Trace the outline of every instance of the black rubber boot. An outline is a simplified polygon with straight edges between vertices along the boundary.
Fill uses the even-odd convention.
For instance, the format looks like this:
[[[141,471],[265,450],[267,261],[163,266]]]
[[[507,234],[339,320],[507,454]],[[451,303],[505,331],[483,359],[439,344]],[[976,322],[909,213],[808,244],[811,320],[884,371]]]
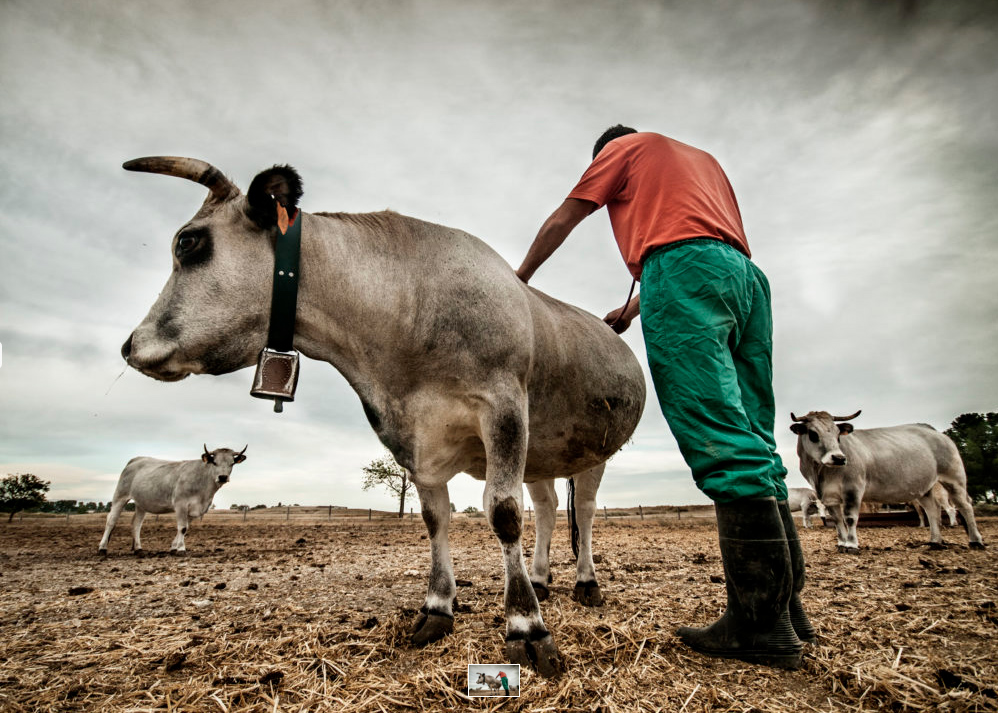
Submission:
[[[720,619],[705,628],[682,627],[676,631],[683,642],[698,652],[714,657],[735,658],[749,662],[794,670],[801,665],[803,647],[790,622],[788,607],[793,582],[790,555],[781,517],[775,498],[761,499],[744,499],[725,504],[715,503],[727,594],[727,609]]]
[[[779,501],[778,505],[788,544],[793,580],[793,584],[788,609],[791,623],[799,639],[806,643],[815,643],[817,635],[804,610],[799,596],[804,586],[805,580],[805,563],[794,521],[787,501]]]

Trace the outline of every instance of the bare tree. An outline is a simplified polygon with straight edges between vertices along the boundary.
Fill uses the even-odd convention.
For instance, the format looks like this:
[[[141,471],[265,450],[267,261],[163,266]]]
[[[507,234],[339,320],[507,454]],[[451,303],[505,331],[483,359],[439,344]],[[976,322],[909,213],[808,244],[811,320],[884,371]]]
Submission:
[[[386,451],[383,457],[374,460],[368,465],[363,468],[364,478],[362,487],[365,491],[375,487],[380,486],[399,497],[399,518],[403,518],[406,498],[410,493],[413,486],[407,470],[398,464],[390,453]]]

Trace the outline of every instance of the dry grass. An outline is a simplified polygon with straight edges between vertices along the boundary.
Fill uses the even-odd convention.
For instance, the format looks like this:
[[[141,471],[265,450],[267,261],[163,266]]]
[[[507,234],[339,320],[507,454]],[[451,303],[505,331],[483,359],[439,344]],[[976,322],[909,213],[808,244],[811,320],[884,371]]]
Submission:
[[[708,624],[724,607],[721,568],[713,522],[708,519],[598,519],[595,536],[606,606],[587,610],[570,599],[575,572],[562,523],[552,552],[555,579],[552,598],[541,606],[569,669],[559,680],[545,680],[524,669],[519,699],[467,697],[467,663],[503,663],[502,583],[500,551],[484,520],[455,519],[451,535],[457,577],[471,583],[460,587],[455,635],[419,651],[406,646],[406,631],[425,592],[428,549],[420,520],[244,522],[235,517],[209,517],[188,535],[189,557],[134,557],[127,553],[127,518],[120,524],[106,561],[95,557],[103,517],[24,520],[0,528],[0,711],[434,711],[444,709],[564,711],[998,711],[998,557],[995,550],[969,551],[964,533],[947,529],[948,550],[928,551],[926,530],[899,527],[861,530],[861,556],[837,555],[832,530],[800,530],[810,578],[805,600],[820,636],[800,671],[788,672],[702,657],[679,644],[673,632],[679,624]],[[143,543],[150,553],[167,549],[173,534],[170,520],[147,521]],[[980,522],[986,541],[998,543],[998,518]]]

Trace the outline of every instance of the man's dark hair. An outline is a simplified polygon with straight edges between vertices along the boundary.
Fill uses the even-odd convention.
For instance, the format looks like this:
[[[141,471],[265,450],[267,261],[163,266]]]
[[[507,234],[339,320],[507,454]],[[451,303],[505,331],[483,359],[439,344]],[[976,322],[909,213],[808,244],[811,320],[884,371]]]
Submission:
[[[618,124],[606,130],[597,140],[594,146],[592,157],[594,160],[606,144],[615,139],[628,134],[637,133],[636,129]]]

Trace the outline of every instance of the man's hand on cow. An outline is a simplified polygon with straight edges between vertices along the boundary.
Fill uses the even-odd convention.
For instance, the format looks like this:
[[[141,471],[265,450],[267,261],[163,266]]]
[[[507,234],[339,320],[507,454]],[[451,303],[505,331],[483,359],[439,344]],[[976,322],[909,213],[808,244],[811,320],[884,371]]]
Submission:
[[[604,317],[604,321],[618,334],[620,334],[627,330],[634,318],[640,314],[640,295],[635,295],[627,304],[610,312]]]
[[[629,328],[632,320],[623,315],[625,308],[621,307],[608,313],[603,319],[617,334],[621,334]]]

